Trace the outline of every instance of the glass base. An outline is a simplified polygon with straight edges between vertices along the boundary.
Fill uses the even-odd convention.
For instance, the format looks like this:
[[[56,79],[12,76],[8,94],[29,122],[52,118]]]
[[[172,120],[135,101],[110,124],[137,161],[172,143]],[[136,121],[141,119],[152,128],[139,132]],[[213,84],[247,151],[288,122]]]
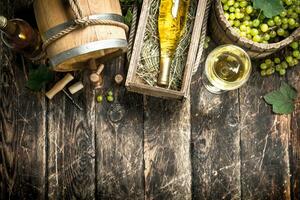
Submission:
[[[210,92],[214,94],[221,94],[227,92],[224,90],[222,90],[218,88],[211,84],[211,83],[207,78],[205,74],[205,72],[203,72],[202,77],[202,82],[206,89]]]

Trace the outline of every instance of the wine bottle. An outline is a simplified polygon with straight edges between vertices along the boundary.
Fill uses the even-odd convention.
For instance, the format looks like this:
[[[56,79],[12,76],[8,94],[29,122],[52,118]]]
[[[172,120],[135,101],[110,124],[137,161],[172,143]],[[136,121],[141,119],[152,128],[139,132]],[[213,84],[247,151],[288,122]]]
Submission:
[[[164,87],[169,84],[169,77],[172,60],[174,56],[175,51],[182,34],[186,21],[189,5],[190,0],[161,0],[158,21],[158,27],[160,43],[160,71],[159,76],[157,82],[158,85]]]
[[[13,50],[22,54],[26,57],[30,59],[33,59],[40,55],[42,51],[42,41],[38,32],[37,32],[25,21],[21,19],[13,19],[9,20],[3,16],[0,16],[0,24],[1,38],[5,45]]]

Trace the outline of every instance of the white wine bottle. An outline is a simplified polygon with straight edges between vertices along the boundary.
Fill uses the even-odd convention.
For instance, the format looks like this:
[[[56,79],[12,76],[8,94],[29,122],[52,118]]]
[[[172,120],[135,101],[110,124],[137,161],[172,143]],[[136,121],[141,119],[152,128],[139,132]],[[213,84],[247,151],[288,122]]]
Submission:
[[[164,87],[169,84],[169,77],[172,60],[173,59],[176,48],[181,37],[185,26],[190,2],[190,0],[161,0],[158,22],[158,27],[160,42],[160,71],[159,76],[157,82],[158,85]]]

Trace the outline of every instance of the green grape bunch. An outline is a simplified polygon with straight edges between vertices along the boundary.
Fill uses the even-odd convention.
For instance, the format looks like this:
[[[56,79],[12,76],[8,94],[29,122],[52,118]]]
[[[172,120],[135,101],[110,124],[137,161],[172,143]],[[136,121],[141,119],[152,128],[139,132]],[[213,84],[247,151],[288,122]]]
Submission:
[[[225,17],[229,23],[234,29],[241,37],[245,37],[255,42],[260,43],[264,43],[266,44],[271,43],[278,42],[287,37],[296,29],[300,26],[299,22],[300,22],[299,16],[300,14],[300,0],[252,0],[221,0],[224,12]],[[277,3],[278,8],[274,8],[267,5],[267,1],[269,4],[278,2]],[[256,8],[260,7],[261,9]]]
[[[286,55],[283,57],[284,56],[277,57],[276,54],[272,58],[268,58],[264,60],[265,61],[260,64],[260,70],[261,76],[268,76],[274,74],[276,71],[279,75],[284,76],[289,68],[290,69],[291,69],[299,64],[300,56],[300,41],[293,41],[288,47],[283,50],[285,52],[281,52],[280,51],[281,55]]]

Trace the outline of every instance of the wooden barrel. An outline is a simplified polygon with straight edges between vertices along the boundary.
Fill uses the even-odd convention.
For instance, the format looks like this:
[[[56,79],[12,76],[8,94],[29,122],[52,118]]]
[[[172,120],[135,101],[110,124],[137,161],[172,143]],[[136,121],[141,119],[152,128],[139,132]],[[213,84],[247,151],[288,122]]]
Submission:
[[[246,37],[240,37],[239,35],[229,23],[225,17],[221,2],[220,0],[215,0],[212,6],[212,12],[210,16],[210,26],[209,26],[212,37],[218,44],[234,44],[241,47],[248,53],[250,57],[254,59],[258,59],[263,58],[287,46],[295,40],[298,40],[300,37],[300,28],[296,29],[291,35],[283,40],[276,43],[265,44],[261,43],[254,42]]]
[[[121,50],[125,52],[127,49],[127,43],[125,30],[119,26],[109,25],[90,25],[85,27],[79,28],[71,32],[50,44],[46,50],[51,65],[55,71],[73,71],[87,67],[86,60],[95,59],[109,55]],[[74,21],[75,17],[72,9],[66,0],[35,0],[34,5],[35,16],[37,21],[38,27],[44,41],[66,28],[74,25]],[[77,0],[82,11],[82,15],[91,19],[98,19],[111,20],[119,22],[123,22],[123,19],[119,0]]]

